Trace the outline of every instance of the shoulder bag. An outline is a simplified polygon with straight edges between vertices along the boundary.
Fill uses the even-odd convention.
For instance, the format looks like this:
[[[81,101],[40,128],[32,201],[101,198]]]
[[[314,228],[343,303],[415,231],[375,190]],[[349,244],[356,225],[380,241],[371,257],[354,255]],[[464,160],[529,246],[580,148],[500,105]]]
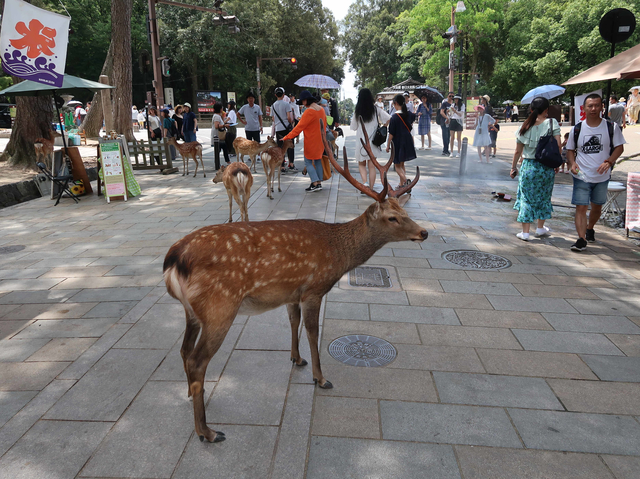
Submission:
[[[562,165],[563,162],[560,150],[556,141],[553,135],[553,124],[552,120],[549,120],[549,131],[547,135],[540,137],[536,150],[535,157],[536,161],[549,168],[557,168]]]
[[[374,106],[376,116],[376,120],[378,125],[373,137],[371,143],[377,147],[379,147],[386,141],[388,133],[387,127],[384,125],[380,125],[378,117],[377,109],[378,108]]]
[[[287,125],[285,128],[285,136],[292,131],[293,128],[291,124],[287,121]],[[275,107],[276,106],[272,107],[272,108],[274,112],[283,126],[286,124],[284,122],[278,113]]]

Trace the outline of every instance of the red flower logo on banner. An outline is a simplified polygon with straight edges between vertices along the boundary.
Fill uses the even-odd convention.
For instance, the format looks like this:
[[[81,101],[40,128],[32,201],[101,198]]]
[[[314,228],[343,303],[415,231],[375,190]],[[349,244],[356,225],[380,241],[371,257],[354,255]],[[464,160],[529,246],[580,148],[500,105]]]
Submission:
[[[18,22],[15,27],[16,31],[23,36],[21,39],[10,40],[11,45],[19,50],[27,48],[27,56],[32,59],[37,57],[42,53],[48,56],[52,56],[54,52],[50,49],[55,47],[55,42],[56,30],[45,26],[41,22],[36,19],[32,19],[29,23],[28,29],[24,22]]]

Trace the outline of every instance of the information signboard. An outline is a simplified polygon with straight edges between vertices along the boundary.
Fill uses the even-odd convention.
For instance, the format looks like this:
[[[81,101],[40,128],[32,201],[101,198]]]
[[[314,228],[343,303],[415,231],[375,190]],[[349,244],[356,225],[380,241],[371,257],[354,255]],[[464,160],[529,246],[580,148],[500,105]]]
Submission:
[[[100,156],[105,188],[105,196],[108,204],[111,197],[124,197],[125,202],[127,199],[127,195],[124,170],[123,165],[123,157],[119,141],[105,142],[100,144]]]
[[[477,116],[478,116],[475,107],[480,104],[479,97],[467,97],[466,102],[466,115],[465,122],[466,120],[465,128],[473,130],[476,126]]]
[[[217,103],[222,103],[222,95],[220,91],[196,91],[197,99],[197,104],[198,112],[213,112],[213,106]]]

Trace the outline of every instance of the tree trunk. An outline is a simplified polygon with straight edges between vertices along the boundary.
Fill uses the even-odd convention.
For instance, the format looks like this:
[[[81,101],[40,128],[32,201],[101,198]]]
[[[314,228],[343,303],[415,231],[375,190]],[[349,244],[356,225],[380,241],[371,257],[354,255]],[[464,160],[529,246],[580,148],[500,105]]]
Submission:
[[[91,103],[91,108],[88,112],[83,123],[81,124],[80,129],[84,129],[87,137],[94,138],[98,137],[102,124],[104,118],[102,104],[102,98],[104,97],[105,101],[111,102],[111,93],[108,89],[101,92],[97,92],[95,93]],[[113,42],[112,40],[102,70],[101,75],[106,75],[111,79],[113,67]]]
[[[132,95],[132,63],[131,40],[131,20],[133,0],[112,0],[111,7],[112,31],[113,61],[112,84],[115,88],[113,92],[113,117],[116,131],[124,134],[128,141],[134,141],[131,119]]]
[[[191,111],[197,114],[197,91],[199,90],[198,75],[198,71],[197,58],[194,58],[192,64],[192,84],[193,88],[191,104],[192,106]]]
[[[475,38],[471,41],[473,50],[472,57],[470,68],[471,77],[470,94],[471,97],[475,96],[476,89],[476,85],[475,74],[477,73],[479,40]]]

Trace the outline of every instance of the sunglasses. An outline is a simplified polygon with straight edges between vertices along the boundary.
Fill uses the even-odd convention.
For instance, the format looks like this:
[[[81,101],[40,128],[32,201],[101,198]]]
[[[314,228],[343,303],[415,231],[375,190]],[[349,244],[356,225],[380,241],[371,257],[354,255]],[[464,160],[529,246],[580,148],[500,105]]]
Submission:
[[[452,95],[448,96],[448,98],[455,98],[453,97],[455,96]]]

